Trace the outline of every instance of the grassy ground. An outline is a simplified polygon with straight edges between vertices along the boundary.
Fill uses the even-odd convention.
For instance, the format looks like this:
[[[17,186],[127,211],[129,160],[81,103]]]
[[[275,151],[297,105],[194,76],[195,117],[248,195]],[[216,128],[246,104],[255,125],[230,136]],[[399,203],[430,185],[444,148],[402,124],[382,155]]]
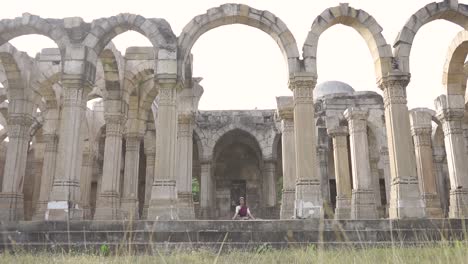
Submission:
[[[26,252],[17,254],[4,254],[0,255],[0,263],[31,263],[35,264],[70,263],[86,264],[91,263],[130,263],[134,264],[139,263],[165,263],[169,264],[174,263],[180,264],[191,263],[195,264],[200,263],[239,263],[243,264],[254,263],[265,263],[269,264],[282,263],[292,264],[297,263],[356,263],[361,264],[370,263],[374,264],[395,263],[430,263],[434,264],[439,263],[468,263],[468,245],[464,243],[456,243],[452,245],[445,245],[401,248],[397,247],[358,249],[334,249],[320,250],[312,247],[305,249],[272,250],[264,247],[256,252],[246,252],[236,251],[225,253],[219,255],[215,253],[207,251],[183,252],[174,252],[170,254],[159,254],[156,252],[154,256],[142,255],[144,256],[132,256],[124,254],[112,255],[106,257],[97,255],[67,254],[68,253],[58,254],[45,253],[31,254]]]

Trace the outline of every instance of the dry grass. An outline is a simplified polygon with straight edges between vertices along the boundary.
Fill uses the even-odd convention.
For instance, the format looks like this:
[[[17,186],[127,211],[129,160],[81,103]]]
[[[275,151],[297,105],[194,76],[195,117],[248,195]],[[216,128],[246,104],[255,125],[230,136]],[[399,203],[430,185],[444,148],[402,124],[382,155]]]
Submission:
[[[370,263],[374,264],[395,263],[445,263],[468,263],[468,245],[463,243],[429,245],[418,247],[393,247],[360,249],[348,248],[319,250],[313,247],[298,249],[275,250],[267,248],[251,252],[235,251],[220,254],[210,251],[177,252],[156,254],[152,256],[146,255],[134,255],[118,254],[105,257],[97,255],[74,253],[70,254],[66,253],[59,254],[43,253],[32,254],[27,252],[12,254],[7,253],[0,255],[0,263],[31,263],[35,264],[70,263],[86,264],[91,263],[143,263],[165,263],[169,264],[202,263],[240,263],[244,264],[253,263],[265,263],[269,264],[282,263],[292,264],[297,263],[356,263],[361,264]]]

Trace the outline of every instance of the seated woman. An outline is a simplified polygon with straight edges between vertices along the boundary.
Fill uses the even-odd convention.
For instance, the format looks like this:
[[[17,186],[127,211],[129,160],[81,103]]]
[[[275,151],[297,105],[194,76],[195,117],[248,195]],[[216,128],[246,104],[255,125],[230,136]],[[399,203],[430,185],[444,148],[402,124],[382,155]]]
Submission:
[[[244,220],[255,219],[251,213],[245,202],[245,201],[244,197],[240,197],[239,200],[240,205],[236,206],[235,213],[235,214],[232,219],[234,220],[237,219]]]

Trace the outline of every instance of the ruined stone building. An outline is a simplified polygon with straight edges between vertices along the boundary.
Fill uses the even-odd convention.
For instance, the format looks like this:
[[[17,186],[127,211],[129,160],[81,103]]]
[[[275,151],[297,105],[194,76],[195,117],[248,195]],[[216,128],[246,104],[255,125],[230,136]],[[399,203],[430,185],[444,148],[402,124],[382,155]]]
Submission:
[[[0,20],[0,122],[2,126],[0,152],[0,221],[36,220],[191,219],[231,219],[238,197],[244,195],[255,216],[266,219],[317,218],[322,217],[340,219],[464,218],[468,217],[468,124],[465,95],[468,72],[465,62],[468,50],[468,6],[451,0],[425,5],[411,17],[400,32],[392,48],[382,35],[382,28],[370,14],[343,4],[327,9],[315,19],[301,53],[293,35],[283,21],[271,13],[240,4],[224,4],[192,19],[179,36],[175,36],[166,20],[127,14],[85,22],[81,18],[45,19],[28,13],[16,18]],[[260,29],[270,35],[279,46],[285,58],[291,97],[276,97],[277,109],[251,110],[200,111],[197,103],[203,95],[201,79],[193,76],[191,48],[200,36],[211,29],[228,24],[242,24]],[[448,49],[446,64],[439,66],[444,75],[444,94],[435,99],[435,110],[420,108],[407,110],[406,87],[410,81],[410,54],[413,39],[420,27],[436,19],[444,19],[463,27]],[[317,47],[320,34],[337,23],[354,28],[365,39],[374,61],[376,82],[382,93],[356,91],[345,83],[334,81],[317,84]],[[44,49],[33,59],[7,42],[25,34],[41,34],[53,40],[58,48]],[[129,47],[123,55],[113,46],[111,39],[128,30],[138,31],[149,39],[153,47]]]

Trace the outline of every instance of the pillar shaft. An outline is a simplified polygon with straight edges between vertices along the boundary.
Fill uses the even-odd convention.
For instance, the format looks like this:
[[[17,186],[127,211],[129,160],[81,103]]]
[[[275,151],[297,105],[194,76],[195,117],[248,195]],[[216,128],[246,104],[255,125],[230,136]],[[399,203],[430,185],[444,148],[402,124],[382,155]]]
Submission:
[[[288,119],[286,116],[282,121],[282,157],[283,179],[282,201],[281,205],[280,218],[283,219],[290,219],[294,217],[295,186],[296,178],[295,144],[294,139],[294,124],[292,110]]]
[[[385,119],[386,125],[389,154],[391,181],[391,191],[389,204],[389,218],[393,219],[412,218],[420,218],[425,216],[424,205],[421,198],[419,190],[416,169],[414,152],[412,148],[413,145],[411,140],[409,116],[406,97],[406,87],[409,81],[409,75],[391,72],[379,84],[384,94]]]
[[[276,172],[276,165],[275,161],[271,160],[265,160],[264,163],[263,173],[264,181],[263,180],[265,186],[264,191],[265,203],[266,207],[274,207],[276,204],[276,182],[275,178]]]
[[[126,134],[126,141],[124,175],[123,192],[122,196],[121,203],[122,214],[124,219],[139,219],[138,210],[138,181],[139,175],[140,153],[140,146],[142,135],[136,134]]]
[[[200,178],[201,178],[200,189],[200,217],[203,219],[208,219],[214,217],[214,209],[213,207],[214,203],[213,198],[214,200],[214,186],[212,176],[212,171],[211,173],[212,166],[211,162],[206,161],[202,161],[200,164],[200,169],[201,173]]]
[[[426,216],[432,218],[441,218],[443,215],[437,190],[436,180],[435,176],[436,174],[433,161],[433,153],[431,144],[432,120],[432,116],[429,112],[423,111],[416,111],[412,110],[410,113],[411,128],[415,149],[415,153],[418,177],[420,189],[425,206],[426,212]]]
[[[177,196],[175,172],[177,125],[176,94],[176,86],[175,82],[160,84],[159,93],[159,98],[157,124],[158,132],[156,136],[156,152],[155,171],[150,204],[148,215],[148,219],[177,219]]]
[[[351,205],[351,219],[374,219],[378,218],[378,213],[376,205],[376,198],[370,165],[368,144],[367,131],[367,111],[352,108],[348,108],[344,114],[348,121],[350,137],[350,143],[352,171],[353,185]]]
[[[317,169],[316,144],[316,134],[314,114],[313,91],[316,83],[316,79],[310,76],[295,76],[290,81],[290,87],[293,91],[294,97],[294,126],[295,140],[296,162],[296,185],[295,216],[298,218],[318,218],[323,217],[323,203],[321,194],[320,181]]]
[[[145,198],[143,210],[143,214],[142,219],[147,219],[148,215],[149,203],[151,199],[151,195],[152,185],[154,178],[154,174],[155,154],[154,149],[150,150],[145,150],[146,160],[145,182]]]
[[[180,219],[194,219],[195,215],[192,194],[192,173],[193,151],[193,131],[194,117],[192,113],[178,115],[177,140],[177,161],[178,161],[176,169],[178,198],[178,213]]]
[[[119,113],[111,114],[109,113],[105,115],[106,123],[106,132],[104,152],[103,174],[102,178],[101,187],[99,191],[94,219],[99,220],[107,220],[120,219],[122,216],[120,210],[120,176],[122,153],[123,116]]]
[[[462,121],[464,114],[464,95],[449,95],[448,98],[444,95],[437,98],[435,103],[439,120],[441,120],[444,132],[444,137],[447,159],[448,170],[450,178],[450,194],[449,217],[452,218],[464,218],[468,217],[468,156],[466,153],[462,128]]]
[[[93,153],[90,151],[84,151],[83,154],[81,174],[80,184],[81,198],[81,206],[83,209],[83,218],[89,220],[87,219],[91,219],[91,209],[90,200],[91,190],[91,186],[93,167]]]
[[[61,113],[58,146],[55,175],[48,205],[49,220],[82,219],[82,211],[79,207],[80,199],[80,182],[82,145],[80,134],[82,120],[86,106],[87,89],[85,88],[82,74],[65,74],[62,76],[63,92],[63,101]]]
[[[335,127],[337,128],[328,129],[328,133],[333,139],[334,166],[335,170],[336,188],[337,193],[336,200],[335,219],[351,219],[351,199],[352,195],[351,188],[351,178],[349,168],[348,150],[347,141],[348,130],[347,127]]]
[[[36,207],[36,211],[33,217],[33,220],[44,220],[50,193],[51,190],[55,172],[58,138],[56,134],[45,134],[43,135],[45,143],[44,155],[42,171],[42,175],[40,187],[39,196]]]
[[[18,102],[15,100],[11,102],[10,101],[8,119],[8,131],[7,131],[9,139],[5,163],[3,178],[2,192],[0,194],[0,220],[7,221],[13,221],[24,220],[23,191],[23,183],[26,171],[27,153],[30,138],[29,131],[32,121],[31,115],[23,114],[11,113],[11,110],[15,108],[14,104],[21,104],[24,102]]]

